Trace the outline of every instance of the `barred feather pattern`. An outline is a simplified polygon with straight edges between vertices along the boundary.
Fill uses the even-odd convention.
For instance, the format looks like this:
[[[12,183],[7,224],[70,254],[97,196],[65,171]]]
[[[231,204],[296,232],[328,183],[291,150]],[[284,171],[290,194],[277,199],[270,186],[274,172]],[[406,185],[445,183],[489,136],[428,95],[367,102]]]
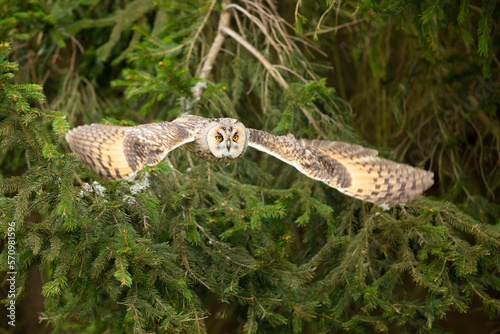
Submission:
[[[118,180],[135,173],[147,165],[154,165],[160,162],[166,155],[170,151],[181,145],[194,140],[190,128],[174,122],[162,122],[130,127],[100,124],[84,125],[67,132],[66,139],[72,151],[79,155],[84,165],[90,169],[95,170],[104,180]]]
[[[364,201],[380,204],[401,204],[410,201],[419,195],[433,184],[433,173],[417,168],[377,157],[378,151],[346,143],[317,140],[297,139],[292,135],[282,136],[275,136],[264,131],[246,128],[241,122],[231,118],[209,119],[197,116],[187,115],[170,122],[154,123],[131,127],[97,124],[81,126],[70,131],[66,137],[71,149],[79,155],[86,166],[98,172],[103,179],[116,180],[137,172],[145,166],[157,164],[172,150],[182,145],[205,161],[227,163],[235,160],[245,153],[247,146],[267,153],[291,165],[310,178],[323,182],[345,194]]]
[[[334,142],[318,140],[310,140],[302,139],[298,142],[305,147],[317,151],[337,161],[346,168],[349,174],[351,181],[349,186],[339,187],[328,182],[324,182],[336,188],[341,192],[364,201],[381,204],[400,204],[409,202],[433,185],[433,173],[429,171],[377,157],[378,151],[372,149],[368,149],[358,145],[353,145],[341,142]]]

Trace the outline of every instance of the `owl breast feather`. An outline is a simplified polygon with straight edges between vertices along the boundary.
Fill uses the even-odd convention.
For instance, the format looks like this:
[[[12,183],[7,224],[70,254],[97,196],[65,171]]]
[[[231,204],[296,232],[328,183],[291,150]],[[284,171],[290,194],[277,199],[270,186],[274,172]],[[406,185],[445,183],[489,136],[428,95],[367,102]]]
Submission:
[[[221,157],[221,158],[214,156],[210,150],[201,143],[198,143],[198,141],[193,141],[195,142],[188,143],[184,145],[184,147],[193,153],[198,157],[206,161],[213,163],[228,163],[232,162],[240,157],[241,157],[241,155],[235,158],[227,157]]]

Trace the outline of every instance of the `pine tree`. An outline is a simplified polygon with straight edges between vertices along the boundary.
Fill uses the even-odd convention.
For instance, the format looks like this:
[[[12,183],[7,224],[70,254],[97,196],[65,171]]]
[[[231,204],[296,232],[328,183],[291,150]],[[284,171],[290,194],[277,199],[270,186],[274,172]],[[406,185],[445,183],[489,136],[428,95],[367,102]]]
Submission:
[[[490,93],[474,108],[443,112],[459,98],[453,95],[430,111],[416,108],[405,115],[405,101],[428,95],[421,87],[437,71],[429,66],[442,62],[441,82],[452,82],[456,64],[441,57],[456,31],[465,45],[477,31],[477,49],[465,55],[474,78],[493,72],[495,40],[490,38],[498,28],[492,19],[498,11],[494,2],[483,1],[480,18],[473,18],[468,0],[448,10],[439,2],[338,3],[331,1],[318,7],[306,3],[255,1],[176,1],[156,2],[136,0],[121,4],[69,2],[44,8],[37,4],[9,4],[0,37],[27,41],[37,49],[0,43],[0,137],[3,169],[0,181],[0,232],[7,237],[12,221],[16,227],[16,302],[23,298],[37,267],[42,279],[45,310],[38,316],[56,332],[310,333],[351,332],[443,332],[451,327],[444,319],[455,312],[468,313],[472,305],[479,305],[485,316],[497,317],[500,309],[500,237],[498,205],[493,199],[500,189],[495,158],[498,123],[485,124],[480,153],[456,142],[466,142],[474,118],[492,120],[491,112],[499,100],[494,80],[478,86],[471,78],[467,87],[480,87]],[[403,151],[423,153],[418,161],[434,168],[440,185],[433,192],[446,201],[423,197],[390,211],[343,196],[335,190],[297,173],[294,168],[253,150],[230,166],[210,164],[179,148],[159,164],[142,170],[134,180],[105,182],[83,165],[62,138],[72,125],[99,121],[127,125],[175,118],[185,112],[210,117],[235,117],[251,128],[260,128],[278,135],[293,133],[296,137],[345,141],[367,145],[360,134],[377,137],[373,142],[387,146],[394,128],[405,134],[401,144]],[[339,97],[349,90],[349,78],[332,86],[327,67],[347,62],[389,83],[399,74],[391,73],[383,36],[393,25],[406,29],[405,53],[417,44],[426,61],[404,59],[416,67],[418,82],[407,78],[393,93],[392,115],[382,108],[353,110],[348,102]],[[490,189],[468,195],[462,169],[474,172]],[[429,149],[422,138],[433,132],[432,121],[439,125],[445,140],[432,141]],[[41,85],[31,84],[43,68],[51,70],[43,92]],[[0,271],[8,271],[8,246],[0,253]],[[325,37],[330,26],[339,31],[342,36]],[[478,167],[468,162],[476,156],[486,156]],[[464,161],[456,155],[462,149],[471,152]],[[420,120],[422,125],[415,130],[406,123]],[[31,69],[25,59],[41,61]],[[30,21],[40,27],[38,32],[30,30]],[[461,135],[454,143],[450,135],[453,131]],[[451,147],[450,156],[438,151]],[[373,106],[386,104],[376,97]],[[381,83],[371,88],[378,94]],[[407,87],[418,87],[411,95]],[[350,104],[361,106],[355,98]]]

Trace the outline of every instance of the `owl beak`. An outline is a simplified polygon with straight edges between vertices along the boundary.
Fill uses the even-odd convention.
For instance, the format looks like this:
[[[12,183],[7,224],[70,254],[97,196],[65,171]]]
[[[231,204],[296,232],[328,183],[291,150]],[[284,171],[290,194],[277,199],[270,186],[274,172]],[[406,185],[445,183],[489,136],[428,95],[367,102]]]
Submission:
[[[227,145],[227,150],[230,151],[231,146],[231,142],[228,141],[226,147]]]

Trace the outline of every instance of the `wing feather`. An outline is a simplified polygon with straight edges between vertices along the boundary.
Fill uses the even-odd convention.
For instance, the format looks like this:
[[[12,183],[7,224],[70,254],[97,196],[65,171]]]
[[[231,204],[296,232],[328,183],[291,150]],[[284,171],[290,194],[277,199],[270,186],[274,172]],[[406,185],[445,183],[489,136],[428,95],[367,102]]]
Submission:
[[[292,136],[275,136],[259,130],[249,129],[250,137],[249,146],[270,154],[296,168],[304,174],[312,178],[323,182],[345,194],[366,201],[379,204],[389,204],[406,203],[419,195],[433,184],[433,173],[418,168],[377,157],[378,151],[346,143],[303,139],[297,140]]]
[[[299,143],[304,146],[314,149],[338,161],[348,169],[352,181],[350,186],[337,188],[340,192],[362,200],[380,204],[385,203],[390,204],[405,203],[415,198],[428,188],[433,185],[433,173],[425,170],[377,157],[378,152],[376,150],[364,148],[358,145],[352,145],[344,143],[316,140],[300,139]]]
[[[328,183],[334,187],[347,187],[351,182],[348,172],[345,167],[336,160],[300,144],[292,135],[284,136],[275,136],[260,130],[249,129],[249,141],[248,146],[252,147],[269,154],[293,166],[302,173],[314,179]]]
[[[176,121],[141,125],[132,127],[98,124],[86,125],[75,128],[68,132],[66,139],[72,151],[78,154],[85,166],[97,172],[104,180],[115,180],[123,178],[138,171],[147,165],[154,165],[158,163],[171,151],[178,147],[195,139],[194,135],[196,127],[187,122]]]

